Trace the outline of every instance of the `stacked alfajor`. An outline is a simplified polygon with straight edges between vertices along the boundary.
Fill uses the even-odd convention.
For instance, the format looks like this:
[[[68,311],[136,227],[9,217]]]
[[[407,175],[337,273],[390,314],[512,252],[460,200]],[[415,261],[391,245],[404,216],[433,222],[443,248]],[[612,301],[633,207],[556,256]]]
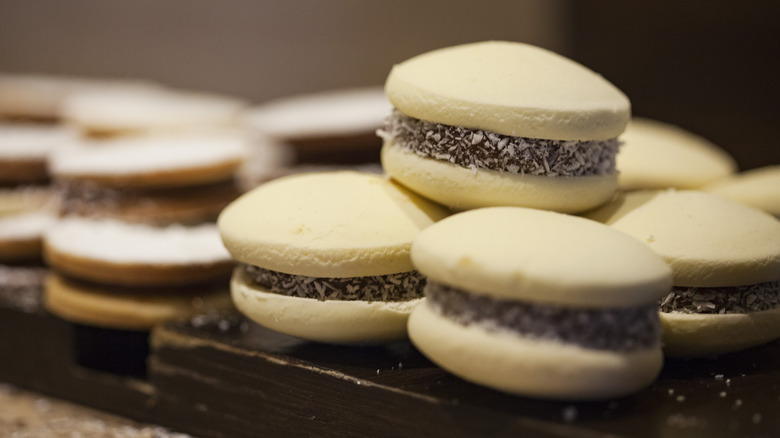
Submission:
[[[409,250],[417,233],[449,214],[446,209],[419,196],[383,176],[356,171],[335,171],[316,173],[304,173],[280,178],[264,184],[243,195],[224,209],[219,218],[218,225],[224,244],[239,265],[233,273],[231,291],[234,303],[241,312],[259,324],[283,333],[314,341],[339,344],[369,344],[406,337],[408,315],[422,300],[425,280],[412,265]]]
[[[238,176],[247,154],[244,138],[237,128],[238,115],[244,104],[238,99],[159,87],[140,90],[102,88],[83,90],[68,95],[60,107],[61,118],[79,133],[78,137],[49,157],[48,167],[60,198],[60,220],[44,234],[43,253],[53,272],[46,282],[45,301],[47,310],[79,327],[94,329],[80,331],[82,337],[108,331],[119,337],[135,333],[137,339],[145,340],[145,334],[157,323],[233,307],[228,292],[228,280],[234,264],[220,240],[215,221],[222,208],[242,193]]]
[[[581,400],[614,398],[637,391],[653,382],[662,368],[661,329],[656,302],[667,293],[671,284],[671,271],[661,258],[640,242],[606,226],[583,218],[546,211],[515,207],[492,207],[459,213],[442,220],[421,232],[414,242],[411,255],[415,267],[426,276],[425,302],[414,311],[409,320],[409,336],[420,351],[443,368],[466,380],[505,392],[532,397]]]
[[[443,48],[419,55],[395,65],[387,78],[384,91],[395,109],[378,134],[385,140],[380,156],[384,170],[403,185],[435,201],[459,210],[482,207],[508,205],[575,213],[595,207],[609,199],[617,188],[618,175],[615,165],[619,144],[618,138],[630,120],[630,102],[622,92],[601,76],[578,63],[545,49],[522,43],[499,41],[488,41]]]
[[[665,352],[668,356],[689,357],[715,356],[755,346],[780,338],[780,221],[765,212],[719,196],[697,191],[664,190],[631,192],[621,196],[600,208],[588,213],[587,217],[608,225],[641,241],[656,252],[670,265],[674,275],[673,288],[658,302],[664,329],[663,339]]]

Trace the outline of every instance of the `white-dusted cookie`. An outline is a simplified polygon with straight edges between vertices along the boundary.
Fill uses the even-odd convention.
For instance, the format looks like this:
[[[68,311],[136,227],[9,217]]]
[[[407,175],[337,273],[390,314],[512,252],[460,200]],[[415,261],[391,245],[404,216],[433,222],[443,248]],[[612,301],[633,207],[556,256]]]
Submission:
[[[148,286],[189,285],[226,277],[234,267],[232,261],[221,241],[216,227],[213,223],[194,226],[173,225],[161,227],[127,223],[108,219],[96,220],[73,217],[68,217],[60,220],[44,233],[44,257],[54,269],[80,279],[107,285]]]
[[[60,114],[65,121],[77,127],[87,134],[100,136],[163,130],[164,131],[209,127],[237,126],[243,111],[247,106],[246,102],[233,97],[216,94],[159,87],[144,90],[110,89],[87,90],[69,95],[62,104]]]

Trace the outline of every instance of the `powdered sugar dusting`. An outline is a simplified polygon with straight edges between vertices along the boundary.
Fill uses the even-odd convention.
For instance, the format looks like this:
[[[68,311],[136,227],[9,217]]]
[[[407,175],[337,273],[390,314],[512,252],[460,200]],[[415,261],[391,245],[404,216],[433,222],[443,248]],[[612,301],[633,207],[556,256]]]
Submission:
[[[165,227],[158,227],[136,224],[129,224],[114,220],[94,220],[71,217],[60,220],[44,234],[46,244],[59,251],[77,256],[119,263],[149,263],[176,264],[213,263],[231,260],[229,254],[223,245],[215,224],[206,224],[190,227],[179,225],[172,225]]]
[[[76,131],[59,125],[38,125],[15,123],[0,123],[0,158],[23,159],[45,159],[48,153],[54,149],[76,138]]]
[[[53,154],[50,161],[50,169],[53,175],[58,176],[87,174],[94,175],[104,175],[144,173],[158,171],[184,169],[244,160],[248,154],[247,145],[241,135],[217,135],[213,134],[195,135],[161,135],[122,137],[112,139],[85,141],[71,144],[66,149]]]
[[[31,212],[0,217],[0,240],[9,240],[32,239],[41,237],[45,230],[52,226],[56,220],[55,214],[44,212],[35,211]]]

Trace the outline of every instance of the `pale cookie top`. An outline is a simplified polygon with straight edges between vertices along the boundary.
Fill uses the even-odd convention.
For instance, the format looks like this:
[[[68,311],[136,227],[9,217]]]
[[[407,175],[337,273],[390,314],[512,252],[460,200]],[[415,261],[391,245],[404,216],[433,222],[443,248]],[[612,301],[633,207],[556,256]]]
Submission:
[[[705,287],[725,287],[747,285],[780,280],[780,221],[764,212],[718,196],[697,191],[641,191],[628,193],[586,215],[590,218],[605,223],[645,243],[665,259],[674,272],[674,284],[678,286]]]
[[[734,174],[706,185],[702,190],[728,198],[765,211],[780,218],[780,165],[774,165],[749,170],[738,174]]]
[[[622,92],[600,75],[573,61],[547,50],[526,44],[500,41],[491,41],[444,48],[416,56],[393,67],[386,82],[385,91],[392,104],[407,116],[448,125],[487,130],[511,136],[560,140],[603,140],[617,137],[624,129],[630,118],[630,102]]]
[[[182,265],[216,263],[228,261],[230,257],[220,240],[216,226],[212,223],[189,227],[178,225],[159,227],[125,223],[113,220],[94,220],[68,217],[60,220],[46,231],[44,238],[45,244],[57,252],[79,257],[113,263]]]
[[[11,215],[0,215],[0,242],[5,241],[10,241],[36,239],[40,238],[48,228],[54,224],[56,220],[56,216],[53,212],[41,210],[39,211],[35,210]]]
[[[505,299],[530,301],[581,307],[625,307],[652,303],[668,292],[671,285],[671,272],[665,263],[647,247],[634,239],[596,222],[560,213],[516,207],[494,207],[467,211],[442,220],[419,234],[412,247],[412,260],[418,270],[432,280],[471,292]]]
[[[224,209],[217,221],[224,243],[236,260],[268,269],[292,274],[323,277],[351,277],[389,274],[414,270],[408,256],[412,241],[418,232],[448,214],[445,209],[412,193],[382,176],[366,173],[345,171],[302,174],[281,178],[260,186],[242,196]]]
[[[71,143],[68,147],[59,150],[51,155],[49,163],[50,172],[56,178],[96,178],[113,176],[130,178],[134,175],[138,175],[180,171],[225,165],[228,173],[233,172],[248,155],[247,144],[242,136],[232,131],[222,132],[207,131],[201,133],[179,134],[155,134],[119,137],[102,140],[85,140]]]
[[[88,90],[123,89],[129,92],[155,88],[159,86],[151,81],[136,79],[87,78],[83,77],[25,73],[6,73],[0,75],[0,115],[5,115],[19,117],[28,117],[40,119],[59,119],[62,102],[71,94]]]
[[[67,127],[56,125],[50,125],[15,123],[0,123],[0,160],[45,160],[51,151],[72,141],[76,138],[76,131]]]
[[[281,98],[270,101],[249,110],[246,116],[246,122],[250,127],[275,138],[289,138],[296,139],[372,132],[381,127],[384,119],[391,113],[392,106],[385,96],[382,87],[369,87],[322,92]]]
[[[124,89],[87,91],[72,94],[63,103],[61,112],[64,119],[85,130],[96,132],[119,132],[144,130],[177,129],[204,126],[224,126],[236,124],[246,104],[241,100],[226,96],[169,89],[159,88],[155,89],[128,91]]]
[[[619,172],[619,187],[625,190],[678,188],[682,189],[697,189],[708,183],[736,172],[737,164],[729,153],[704,138],[676,126],[648,119],[634,118],[620,138],[623,143],[616,158],[616,165]]]

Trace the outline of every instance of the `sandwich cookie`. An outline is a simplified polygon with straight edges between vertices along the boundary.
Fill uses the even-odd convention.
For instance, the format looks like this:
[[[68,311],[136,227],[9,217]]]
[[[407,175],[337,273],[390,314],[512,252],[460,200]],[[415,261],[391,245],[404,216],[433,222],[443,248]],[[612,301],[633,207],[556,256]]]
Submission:
[[[414,57],[393,67],[386,81],[385,92],[395,109],[378,133],[384,140],[381,161],[385,171],[398,181],[426,197],[458,209],[503,205],[528,207],[566,212],[584,211],[608,200],[617,187],[615,156],[618,151],[618,139],[630,119],[630,103],[626,96],[604,78],[579,64],[549,51],[522,43],[491,41],[444,48]]]
[[[409,255],[412,240],[418,232],[448,214],[447,210],[420,197],[382,176],[351,171],[341,171],[291,175],[271,181],[243,195],[224,209],[217,222],[225,247],[240,264],[233,274],[231,292],[236,307],[249,318],[269,328],[309,340],[331,343],[372,343],[405,337],[408,314],[421,301],[424,278],[414,270]]]
[[[69,95],[62,104],[61,115],[65,121],[79,128],[85,135],[103,137],[155,131],[177,131],[195,128],[214,127],[237,127],[241,116],[246,106],[245,101],[227,96],[157,87],[143,90],[109,89],[89,90]]]
[[[674,273],[674,286],[660,302],[660,314],[664,329],[663,339],[665,352],[668,356],[699,357],[723,354],[762,344],[780,338],[780,221],[764,212],[718,196],[697,191],[642,191],[627,193],[600,208],[588,213],[587,217],[604,223],[645,243],[667,261]]]
[[[61,194],[63,213],[83,216],[116,218],[131,222],[142,222],[155,224],[192,223],[215,220],[220,210],[242,192],[237,179],[238,172],[246,157],[246,144],[238,133],[217,131],[205,131],[176,134],[163,134],[130,136],[78,142],[50,156],[49,167],[56,187]]]
[[[76,131],[62,126],[25,123],[0,123],[0,185],[35,184],[46,184],[49,180],[47,165],[48,155],[54,150],[76,139]]]
[[[715,181],[703,187],[702,190],[711,193],[731,199],[761,210],[780,218],[780,165],[773,165],[744,171]]]
[[[265,103],[249,110],[246,115],[246,124],[250,130],[287,146],[292,153],[296,164],[309,165],[321,164],[330,165],[349,165],[369,163],[379,163],[379,153],[382,142],[376,135],[376,130],[382,126],[384,119],[392,108],[381,87],[359,88],[327,91],[279,98]]]
[[[44,234],[44,257],[52,272],[45,278],[43,304],[48,312],[68,322],[67,326],[71,333],[75,362],[84,367],[124,375],[145,375],[149,349],[149,332],[157,323],[209,314],[219,314],[233,309],[228,288],[233,263],[221,242],[215,225],[154,227],[108,220],[91,220],[69,217],[60,220]]]
[[[421,232],[412,245],[413,264],[428,280],[425,289],[426,301],[415,310],[409,320],[409,337],[421,352],[443,368],[468,381],[512,394],[553,399],[604,399],[626,395],[649,385],[659,373],[663,362],[660,340],[661,328],[655,302],[670,289],[671,272],[661,258],[639,242],[608,227],[582,218],[546,211],[515,207],[493,207],[460,213],[443,220]]]
[[[634,118],[620,138],[622,143],[620,152],[617,157],[618,182],[619,188],[626,191],[644,189],[662,189],[666,188],[689,189],[697,189],[711,182],[732,174],[738,169],[736,163],[729,153],[704,138],[673,125],[645,118]]]
[[[221,242],[215,225],[153,227],[110,220],[92,220],[69,217],[60,220],[44,234],[44,258],[55,273],[47,279],[45,301],[49,311],[69,321],[92,326],[125,329],[148,329],[155,323],[205,310],[209,303],[220,303],[222,308],[230,304],[227,281],[234,264]]]

